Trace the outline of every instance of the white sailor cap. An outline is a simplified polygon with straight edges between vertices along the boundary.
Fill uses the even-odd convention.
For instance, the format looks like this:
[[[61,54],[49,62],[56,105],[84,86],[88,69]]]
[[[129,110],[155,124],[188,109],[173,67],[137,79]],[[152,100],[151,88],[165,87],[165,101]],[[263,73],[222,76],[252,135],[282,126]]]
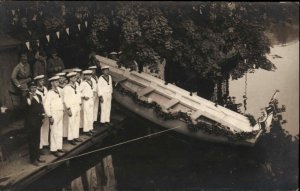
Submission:
[[[61,77],[66,75],[66,73],[62,72],[60,73],[58,73],[55,75]]]
[[[109,66],[105,65],[103,65],[102,67],[101,65],[101,70],[105,69],[109,69]]]
[[[76,76],[77,73],[75,72],[71,72],[66,75],[68,77]]]
[[[117,55],[119,53],[115,52],[111,52],[110,54],[113,55]]]
[[[83,74],[92,74],[92,71],[90,70],[85,70],[84,69]]]
[[[34,80],[44,79],[45,76],[43,75],[39,75],[35,77],[34,76]]]
[[[73,71],[76,72],[82,72],[82,70],[78,68],[74,68]]]
[[[48,79],[48,81],[51,81],[49,82],[59,80],[59,76],[54,76]]]
[[[97,69],[97,67],[95,66],[91,66],[87,69]]]

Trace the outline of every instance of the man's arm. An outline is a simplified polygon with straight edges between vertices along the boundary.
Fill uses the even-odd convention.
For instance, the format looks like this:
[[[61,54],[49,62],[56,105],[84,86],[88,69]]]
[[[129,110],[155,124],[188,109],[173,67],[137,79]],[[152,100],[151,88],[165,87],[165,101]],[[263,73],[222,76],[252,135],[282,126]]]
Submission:
[[[19,65],[15,66],[15,68],[14,68],[11,76],[11,80],[12,80],[15,86],[20,87],[21,87],[20,83],[17,79],[17,75],[19,71],[19,66],[17,66]]]

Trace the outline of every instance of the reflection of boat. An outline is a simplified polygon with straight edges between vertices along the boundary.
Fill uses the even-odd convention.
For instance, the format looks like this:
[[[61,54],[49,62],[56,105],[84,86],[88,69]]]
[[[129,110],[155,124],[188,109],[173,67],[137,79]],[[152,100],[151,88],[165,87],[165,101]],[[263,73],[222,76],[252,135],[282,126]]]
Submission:
[[[170,84],[166,85],[164,81],[145,73],[139,73],[117,65],[116,61],[106,58],[100,56],[96,56],[102,65],[109,65],[111,74],[116,85],[113,96],[114,100],[127,110],[132,112],[143,118],[148,120],[158,125],[168,129],[174,128],[174,131],[198,139],[208,141],[253,146],[256,142],[264,130],[262,127],[269,128],[272,120],[272,112],[268,114],[266,118],[258,123],[254,126],[247,117],[221,106],[216,106],[215,103],[195,95],[190,96],[190,93],[174,85]]]

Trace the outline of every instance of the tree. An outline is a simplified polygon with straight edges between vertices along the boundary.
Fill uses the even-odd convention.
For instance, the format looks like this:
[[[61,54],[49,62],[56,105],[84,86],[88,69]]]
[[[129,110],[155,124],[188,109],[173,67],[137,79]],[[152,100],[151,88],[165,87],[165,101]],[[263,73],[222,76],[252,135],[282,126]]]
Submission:
[[[122,51],[118,64],[131,68],[135,68],[137,63],[141,66],[146,66],[155,72],[161,62],[165,58],[167,62],[167,68],[176,67],[182,69],[183,74],[179,83],[186,84],[190,77],[196,78],[196,83],[202,80],[208,80],[214,83],[219,83],[230,75],[235,79],[241,78],[248,71],[254,71],[259,68],[273,70],[277,68],[265,57],[270,50],[270,43],[265,34],[266,28],[272,25],[272,22],[298,23],[299,12],[297,3],[281,3],[223,2],[79,2],[30,2],[23,4],[23,9],[31,8],[35,14],[42,10],[46,13],[41,21],[46,31],[57,30],[64,26],[75,25],[88,18],[92,24],[87,35],[88,48],[100,53],[115,51]],[[5,2],[4,8],[16,9],[22,4],[13,2]]]

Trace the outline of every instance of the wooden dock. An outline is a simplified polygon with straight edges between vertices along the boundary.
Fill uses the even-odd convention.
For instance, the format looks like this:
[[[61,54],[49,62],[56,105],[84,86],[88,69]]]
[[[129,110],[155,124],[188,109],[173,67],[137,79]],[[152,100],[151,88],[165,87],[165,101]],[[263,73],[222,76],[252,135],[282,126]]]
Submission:
[[[28,153],[27,145],[24,145],[23,152],[20,157],[17,158],[8,162],[2,162],[0,169],[0,190],[8,190],[12,191],[17,190],[21,190],[48,173],[63,164],[68,162],[67,159],[78,155],[84,153],[87,149],[96,144],[101,144],[102,140],[113,133],[112,130],[117,131],[122,126],[122,122],[124,121],[126,117],[123,113],[116,109],[112,109],[112,114],[111,119],[112,127],[97,127],[93,129],[97,132],[93,136],[81,135],[80,134],[80,138],[84,141],[81,143],[76,145],[66,144],[63,145],[63,149],[68,151],[58,158],[49,153],[40,157],[46,161],[46,163],[41,163],[41,167],[36,167],[29,162],[29,155],[23,153]],[[62,162],[58,161],[62,160]]]

